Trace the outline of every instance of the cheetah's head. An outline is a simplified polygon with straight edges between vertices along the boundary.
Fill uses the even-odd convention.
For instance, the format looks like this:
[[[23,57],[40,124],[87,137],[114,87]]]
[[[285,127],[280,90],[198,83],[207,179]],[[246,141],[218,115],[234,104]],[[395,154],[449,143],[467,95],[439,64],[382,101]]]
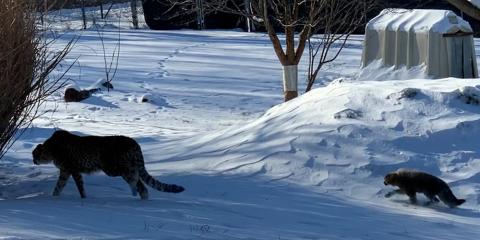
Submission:
[[[47,147],[43,144],[40,144],[36,146],[32,153],[33,158],[33,162],[35,165],[46,164],[50,163],[53,159],[53,157],[51,153]]]
[[[394,172],[392,173],[387,174],[384,178],[384,185],[396,185],[397,173]]]

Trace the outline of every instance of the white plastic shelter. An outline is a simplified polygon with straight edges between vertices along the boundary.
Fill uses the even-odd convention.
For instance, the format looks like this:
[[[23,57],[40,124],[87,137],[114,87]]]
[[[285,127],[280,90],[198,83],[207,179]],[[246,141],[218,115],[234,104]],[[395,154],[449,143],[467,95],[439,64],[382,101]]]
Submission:
[[[366,27],[364,46],[362,57],[362,68],[375,61],[382,61],[382,66],[395,66],[395,68],[420,66],[424,65],[428,76],[435,78],[453,77],[462,78],[477,78],[478,74],[472,29],[470,24],[449,10],[426,10],[386,9],[368,23]]]

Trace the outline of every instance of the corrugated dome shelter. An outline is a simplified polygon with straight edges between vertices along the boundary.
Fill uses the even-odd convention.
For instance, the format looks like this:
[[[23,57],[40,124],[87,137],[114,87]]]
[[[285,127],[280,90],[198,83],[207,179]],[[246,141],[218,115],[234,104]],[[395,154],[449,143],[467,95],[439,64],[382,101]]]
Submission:
[[[362,57],[362,68],[373,62],[382,61],[382,66],[394,66],[398,68],[405,67],[410,68],[416,66],[424,65],[428,76],[434,78],[454,77],[461,78],[477,78],[478,74],[472,29],[468,23],[451,11],[447,10],[428,10],[386,9],[368,23],[366,27],[364,46]]]

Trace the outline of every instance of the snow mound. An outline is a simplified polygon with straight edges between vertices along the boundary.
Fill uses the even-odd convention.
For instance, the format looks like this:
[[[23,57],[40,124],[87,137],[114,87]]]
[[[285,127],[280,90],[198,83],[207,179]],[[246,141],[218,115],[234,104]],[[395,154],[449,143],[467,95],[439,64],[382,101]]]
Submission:
[[[379,59],[373,61],[363,68],[358,72],[357,80],[366,81],[373,80],[380,81],[391,80],[414,79],[431,79],[432,77],[427,75],[426,67],[424,64],[407,68],[408,67],[404,65],[399,67],[395,66],[390,66],[383,64],[383,59]]]
[[[472,104],[479,105],[480,103],[480,89],[476,87],[468,86],[464,86],[459,89],[459,93],[458,94],[459,98],[463,100],[464,102],[468,104]]]
[[[181,165],[184,171],[217,174],[237,174],[264,178],[268,181],[281,181],[306,186],[315,186],[314,191],[339,193],[353,198],[369,200],[373,198],[384,202],[383,194],[386,189],[383,185],[383,177],[386,173],[402,168],[416,169],[432,173],[450,183],[456,193],[467,200],[466,207],[478,204],[480,168],[475,167],[480,164],[480,142],[476,140],[480,133],[480,108],[463,100],[467,96],[477,100],[479,89],[475,87],[480,81],[469,79],[442,79],[435,80],[382,81],[360,82],[335,81],[326,87],[314,90],[292,101],[273,107],[262,116],[246,125],[188,140],[184,154],[167,156],[168,160],[177,167]],[[179,143],[175,143],[177,152]]]

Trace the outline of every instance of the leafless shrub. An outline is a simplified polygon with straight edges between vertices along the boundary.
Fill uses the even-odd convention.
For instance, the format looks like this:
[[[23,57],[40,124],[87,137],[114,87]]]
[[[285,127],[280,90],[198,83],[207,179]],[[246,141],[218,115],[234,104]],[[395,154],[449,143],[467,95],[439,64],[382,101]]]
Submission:
[[[120,55],[121,41],[121,32],[119,28],[118,31],[118,35],[117,42],[110,56],[107,56],[107,51],[105,45],[104,38],[104,34],[101,30],[97,28],[97,33],[101,42],[103,57],[104,68],[105,76],[105,82],[101,85],[105,87],[106,87],[108,91],[113,88],[112,82],[115,77],[116,73],[117,73]],[[120,22],[120,17],[119,20]]]
[[[41,31],[37,28],[34,2],[27,0],[0,0],[0,43],[0,158],[2,157],[14,141],[19,129],[29,126],[38,113],[39,106],[50,95],[62,86],[63,74],[55,78],[49,77],[51,73],[67,54],[73,45],[72,40],[61,50],[53,53],[49,48],[50,42],[43,38]]]
[[[322,5],[318,6],[317,29],[307,40],[309,53],[309,61],[306,92],[311,90],[319,72],[325,64],[335,61],[341,52],[345,47],[350,36],[358,29],[365,26],[367,13],[371,12],[377,5],[375,0],[331,0],[327,1],[322,1]]]

